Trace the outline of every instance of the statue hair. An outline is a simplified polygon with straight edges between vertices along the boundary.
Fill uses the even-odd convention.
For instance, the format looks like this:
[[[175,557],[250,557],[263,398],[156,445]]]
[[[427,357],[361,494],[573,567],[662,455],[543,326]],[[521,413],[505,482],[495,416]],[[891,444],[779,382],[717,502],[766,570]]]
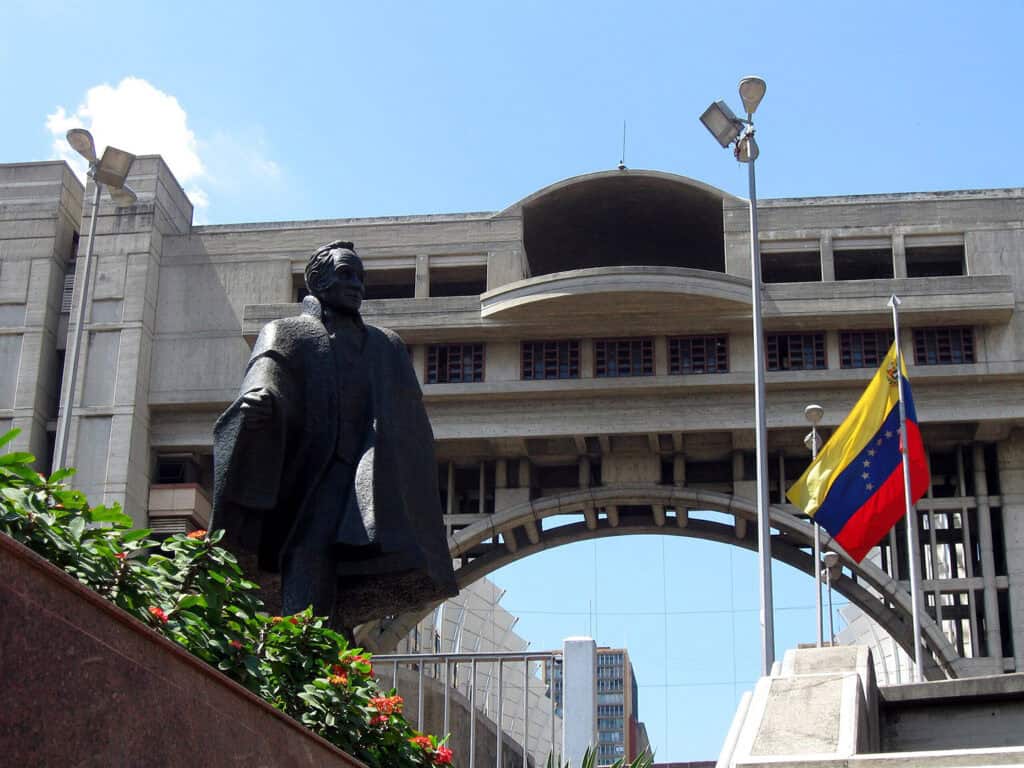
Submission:
[[[330,255],[332,251],[341,249],[350,251],[359,258],[354,249],[354,243],[347,241],[337,240],[320,246],[310,257],[305,268],[305,282],[308,290],[314,294],[324,290],[330,285],[330,280],[333,274],[331,259]]]

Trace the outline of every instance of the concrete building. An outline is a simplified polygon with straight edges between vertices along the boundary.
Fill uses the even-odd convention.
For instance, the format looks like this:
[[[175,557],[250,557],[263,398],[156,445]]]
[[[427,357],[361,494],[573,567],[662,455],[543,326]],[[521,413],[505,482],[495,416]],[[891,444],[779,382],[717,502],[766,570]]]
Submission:
[[[628,650],[623,648],[598,647],[596,651],[595,681],[596,695],[597,765],[602,766],[610,765],[621,759],[632,761],[650,747],[644,724],[638,720],[638,687],[633,666],[629,658]],[[559,664],[549,665],[546,671],[555,697],[556,709],[561,715],[562,707],[562,669]]]
[[[213,420],[235,395],[251,344],[265,321],[297,312],[303,265],[314,246],[338,237],[355,241],[369,269],[365,320],[398,330],[410,347],[434,429],[450,547],[463,587],[511,561],[572,540],[642,532],[700,537],[747,548],[755,547],[748,207],[745,201],[689,178],[653,171],[610,171],[559,181],[498,212],[194,226],[191,203],[161,158],[139,157],[128,182],[141,193],[139,205],[118,210],[105,198],[100,213],[82,373],[75,394],[69,462],[79,470],[76,483],[96,501],[120,502],[138,523],[169,531],[208,524]],[[822,403],[826,435],[848,412],[889,341],[886,301],[893,291],[902,297],[905,345],[934,482],[917,510],[928,618],[923,629],[936,677],[1024,670],[1024,189],[766,200],[760,206],[764,293],[773,557],[810,573],[810,526],[783,502],[782,492],[806,467],[804,405]],[[0,165],[0,428],[21,427],[15,448],[33,450],[46,468],[55,421],[77,233],[85,231],[82,186],[63,162]],[[848,563],[835,587],[906,650],[911,643],[905,538],[899,530],[863,565]],[[360,630],[368,647],[391,650],[424,616],[399,616]]]

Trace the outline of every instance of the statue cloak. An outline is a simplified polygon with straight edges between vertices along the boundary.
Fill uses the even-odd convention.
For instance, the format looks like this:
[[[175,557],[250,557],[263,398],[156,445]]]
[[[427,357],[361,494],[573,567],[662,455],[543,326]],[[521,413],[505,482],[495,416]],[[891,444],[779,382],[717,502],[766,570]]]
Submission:
[[[214,424],[214,526],[226,529],[225,544],[257,554],[260,569],[278,573],[283,555],[299,527],[309,524],[310,501],[333,456],[338,443],[340,383],[318,299],[307,296],[300,316],[275,320],[265,326],[254,345],[239,396]],[[362,358],[369,367],[373,424],[359,460],[344,514],[358,514],[375,555],[339,562],[338,611],[349,626],[400,613],[457,594],[440,505],[433,436],[407,349],[399,336],[390,330],[367,326]],[[265,429],[245,429],[240,408],[244,394],[263,387],[273,394],[273,414]]]

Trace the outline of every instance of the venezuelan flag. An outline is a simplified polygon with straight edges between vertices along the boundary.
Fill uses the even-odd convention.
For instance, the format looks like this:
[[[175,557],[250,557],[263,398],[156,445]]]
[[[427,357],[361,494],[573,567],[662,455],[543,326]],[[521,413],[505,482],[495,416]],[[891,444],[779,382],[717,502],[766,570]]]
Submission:
[[[906,512],[899,432],[899,401],[895,344],[893,345],[867,388],[846,419],[819,452],[816,459],[787,493],[787,498],[820,525],[859,563]],[[910,472],[911,503],[916,502],[929,487],[929,474],[906,369],[902,364],[903,387]]]

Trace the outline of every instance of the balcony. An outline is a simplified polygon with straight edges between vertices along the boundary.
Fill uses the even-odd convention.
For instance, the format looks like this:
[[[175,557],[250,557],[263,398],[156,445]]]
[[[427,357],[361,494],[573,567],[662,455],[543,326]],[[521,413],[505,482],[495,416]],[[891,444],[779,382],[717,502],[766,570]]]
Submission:
[[[207,529],[210,523],[212,509],[210,500],[203,488],[195,483],[178,483],[174,484],[156,484],[151,486],[149,498],[148,525],[157,535],[169,535],[179,533],[187,533],[197,529]]]

